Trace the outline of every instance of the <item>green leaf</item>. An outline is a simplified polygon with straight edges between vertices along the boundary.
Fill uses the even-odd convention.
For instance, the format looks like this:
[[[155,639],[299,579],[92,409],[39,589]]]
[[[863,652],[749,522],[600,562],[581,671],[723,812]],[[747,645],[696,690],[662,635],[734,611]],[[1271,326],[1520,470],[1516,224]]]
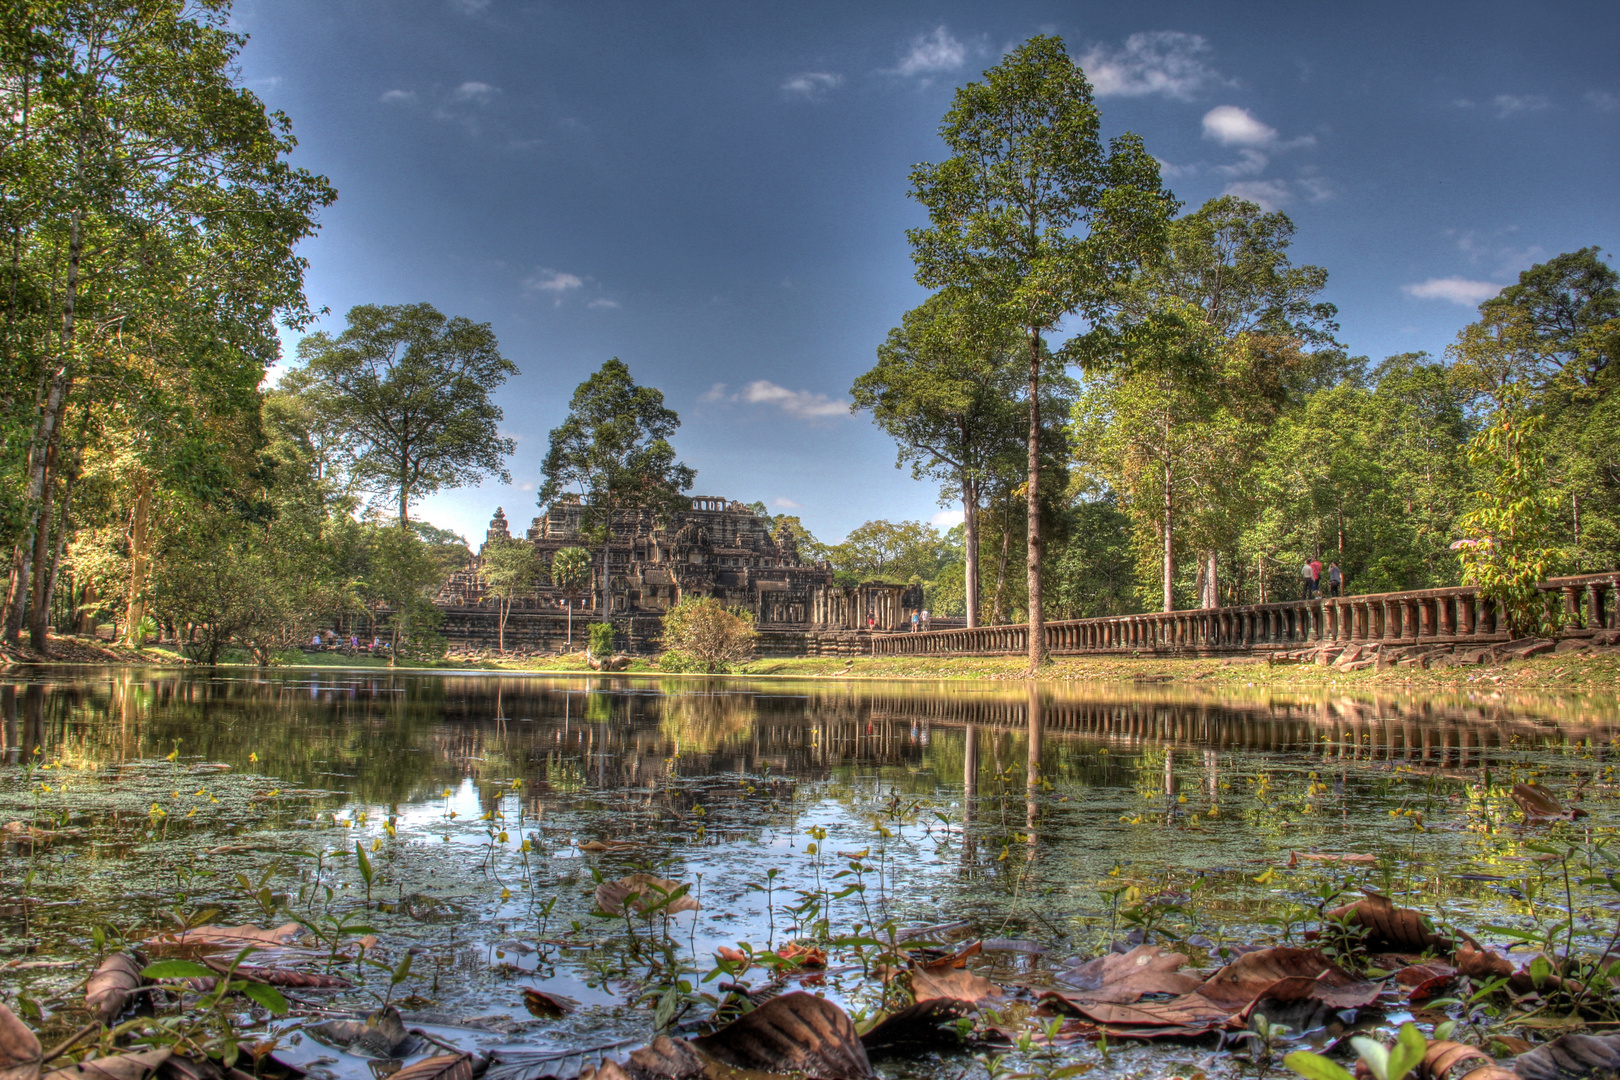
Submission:
[[[1296,1051],[1284,1057],[1283,1063],[1286,1067],[1309,1080],[1354,1080],[1351,1074],[1340,1065],[1321,1055],[1308,1051]]]
[[[1355,1037],[1350,1040],[1360,1058],[1367,1066],[1377,1080],[1396,1080],[1389,1075],[1390,1056],[1389,1051],[1380,1043],[1367,1037]]]
[[[277,1016],[287,1014],[289,1007],[288,1002],[276,987],[261,983],[246,983],[241,988],[242,993]]]
[[[1389,1053],[1386,1080],[1400,1080],[1417,1067],[1422,1060],[1428,1044],[1426,1039],[1413,1023],[1407,1022],[1400,1028],[1395,1046]]]
[[[184,960],[162,960],[149,965],[140,972],[143,978],[155,980],[212,977],[217,976],[217,972],[201,964]]]

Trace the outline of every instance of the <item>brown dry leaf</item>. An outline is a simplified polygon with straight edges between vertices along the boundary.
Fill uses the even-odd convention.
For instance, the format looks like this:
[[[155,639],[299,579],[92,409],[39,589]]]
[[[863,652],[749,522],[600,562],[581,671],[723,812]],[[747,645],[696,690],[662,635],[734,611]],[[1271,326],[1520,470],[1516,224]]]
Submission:
[[[1310,995],[1335,1008],[1351,1008],[1370,1004],[1382,990],[1383,984],[1358,980],[1335,965],[1320,951],[1285,947],[1275,947],[1246,954],[1219,970],[1199,987],[1197,993],[1204,999],[1236,1013],[1246,1009],[1282,980],[1302,977],[1316,983]]]
[[[793,1073],[817,1080],[866,1080],[875,1075],[850,1017],[832,1003],[803,992],[791,992],[771,1000],[713,1034],[692,1041],[695,1048],[731,1067],[781,1074]]]
[[[579,851],[591,853],[598,853],[624,850],[637,847],[637,843],[626,841],[593,841],[578,844]]]
[[[330,1045],[378,1058],[393,1058],[405,1055],[418,1040],[405,1029],[399,1010],[390,1006],[368,1017],[365,1021],[343,1020],[331,1020],[304,1029],[311,1035],[320,1041]]]
[[[246,946],[277,947],[293,944],[304,931],[297,923],[288,923],[272,929],[266,929],[250,924],[233,927],[203,926],[180,932],[168,932],[148,940],[145,944],[156,949],[172,950],[181,949],[240,949]]]
[[[626,1069],[632,1080],[692,1080],[705,1074],[705,1062],[688,1041],[660,1035],[649,1045],[631,1053]]]
[[[17,1017],[4,1004],[0,1004],[0,1080],[34,1080],[39,1076],[43,1051],[37,1036]]]
[[[1058,991],[1052,993],[1077,1002],[1129,1004],[1148,994],[1185,994],[1197,989],[1201,980],[1194,976],[1181,974],[1179,969],[1187,963],[1187,956],[1180,953],[1166,953],[1158,945],[1139,945],[1124,954],[1108,954],[1085,963],[1065,974],[1064,980],[1078,988],[1078,992]]]
[[[725,946],[719,946],[716,951],[717,958],[737,966],[736,974],[740,975],[748,969],[750,963],[748,955],[741,950]]]
[[[1522,1080],[1578,1080],[1596,1075],[1611,1076],[1620,1071],[1620,1035],[1598,1036],[1567,1034],[1515,1058],[1514,1070]]]
[[[1348,853],[1338,854],[1311,852],[1291,852],[1288,866],[1293,867],[1298,866],[1298,861],[1302,860],[1341,864],[1350,864],[1371,865],[1376,864],[1378,858],[1374,855],[1362,853]]]
[[[1495,978],[1506,978],[1508,990],[1516,994],[1525,994],[1537,989],[1556,990],[1564,985],[1562,978],[1555,974],[1548,974],[1539,988],[1530,973],[1530,966],[1541,953],[1523,953],[1506,956],[1493,948],[1482,947],[1477,949],[1462,947],[1456,954],[1455,961],[1459,972],[1477,983],[1483,983]]]
[[[1528,824],[1564,819],[1572,820],[1586,815],[1585,811],[1578,808],[1566,807],[1554,792],[1538,783],[1520,783],[1514,785],[1509,795],[1520,808]]]
[[[578,1080],[630,1080],[629,1076],[617,1062],[608,1058],[603,1058],[598,1066],[584,1066],[579,1073]]]
[[[777,951],[777,955],[783,960],[795,963],[803,968],[826,968],[827,956],[825,949],[812,945],[802,945],[795,942],[786,945]]]
[[[1402,967],[1393,973],[1392,978],[1398,986],[1417,987],[1438,978],[1448,978],[1458,974],[1457,969],[1448,964],[1437,961],[1430,961],[1420,964],[1413,964]]]
[[[951,968],[961,968],[965,967],[967,959],[981,953],[983,949],[982,941],[974,941],[956,952],[939,958],[918,963],[915,966],[930,970],[941,970]]]
[[[1424,1080],[1447,1080],[1447,1074],[1460,1064],[1469,1063],[1471,1068],[1478,1068],[1480,1064],[1495,1064],[1489,1054],[1478,1048],[1451,1041],[1438,1041],[1429,1043],[1419,1066],[1419,1076]]]
[[[942,998],[976,1004],[985,1000],[1003,996],[1004,991],[990,980],[963,969],[948,968],[944,969],[913,968],[911,972],[911,984],[915,1000],[919,1003]]]
[[[430,1057],[407,1065],[392,1074],[388,1080],[473,1080],[472,1055],[463,1053]]]
[[[632,906],[638,914],[661,913],[667,915],[699,910],[700,904],[688,894],[689,886],[644,873],[638,873],[614,881],[604,882],[595,888],[594,897],[601,910],[613,915],[624,915],[626,902],[635,896]]]
[[[544,1018],[559,1018],[571,1011],[571,1004],[563,999],[531,987],[526,987],[521,991],[525,1007],[533,1015]]]
[[[1533,1044],[1522,1038],[1504,1035],[1491,1035],[1491,1043],[1500,1046],[1505,1053],[1517,1056],[1528,1052],[1533,1048]]]
[[[75,837],[81,834],[81,830],[71,829],[53,830],[36,827],[17,819],[0,826],[0,833],[5,834],[5,838],[42,844],[50,843],[56,840]]]
[[[267,968],[242,965],[236,968],[237,975],[249,981],[259,981],[273,986],[300,989],[313,989],[318,990],[351,988],[353,984],[344,978],[334,975],[277,968]]]
[[[141,985],[141,964],[126,954],[119,953],[108,955],[87,980],[84,1006],[102,1024],[109,1024],[128,1007],[132,992]]]
[[[1457,1080],[1523,1080],[1515,1070],[1492,1063],[1475,1068],[1461,1075]]]
[[[1364,889],[1365,896],[1360,900],[1327,912],[1326,917],[1366,929],[1365,945],[1369,948],[1420,953],[1428,951],[1450,954],[1459,942],[1435,931],[1424,914],[1415,910],[1397,907],[1389,897]],[[1460,943],[1476,945],[1466,934],[1459,934]]]
[[[46,1073],[42,1080],[143,1080],[165,1063],[172,1053],[167,1047],[138,1053],[120,1054],[96,1059]]]
[[[1148,1039],[1159,1037],[1190,1037],[1207,1033],[1221,1026],[1229,1019],[1231,1011],[1191,992],[1169,1001],[1157,1002],[1140,1002],[1128,1005],[1110,1004],[1067,1004],[1062,1008],[1092,1022],[1108,1035]],[[1057,1006],[1057,1002],[1049,1000],[1048,1005]]]

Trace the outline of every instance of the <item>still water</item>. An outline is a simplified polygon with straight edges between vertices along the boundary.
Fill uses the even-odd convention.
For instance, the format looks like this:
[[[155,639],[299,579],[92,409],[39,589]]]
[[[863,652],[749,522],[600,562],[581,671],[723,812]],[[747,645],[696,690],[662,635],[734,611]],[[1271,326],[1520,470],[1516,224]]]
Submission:
[[[1529,925],[1549,904],[1545,865],[1527,845],[1606,838],[1619,819],[1620,709],[1613,698],[1481,695],[1418,699],[1271,693],[1217,697],[1168,686],[787,682],[305,671],[186,674],[98,670],[9,675],[0,688],[0,822],[27,822],[57,834],[47,845],[0,840],[0,998],[30,997],[68,1023],[96,931],[131,944],[209,912],[216,924],[304,922],[304,963],[334,955],[354,990],[295,996],[329,1011],[373,1009],[389,992],[413,1020],[470,1049],[519,1046],[558,1051],[646,1042],[673,964],[701,994],[717,947],[933,928],[936,941],[988,940],[981,970],[1007,985],[1046,986],[1055,967],[1143,930],[1216,951],[1222,944],[1293,940],[1332,894],[1369,886],[1487,938],[1486,925]],[[639,925],[596,915],[595,884],[643,871],[689,885],[702,910]],[[882,986],[835,948],[829,970],[809,982],[857,1014],[876,1007]],[[1531,778],[1588,812],[1576,822],[1526,826],[1506,791]],[[1612,894],[1574,893],[1577,937],[1597,949],[1615,928]],[[348,1055],[299,1039],[287,1052],[320,1074],[357,1075]],[[525,1012],[522,988],[536,986],[577,1006],[561,1020]],[[944,1075],[939,1066],[911,1060],[883,1064],[888,1074]],[[668,999],[680,1023],[702,1019],[703,1002]],[[1149,1068],[1126,1053],[1108,1064],[1122,1075]],[[409,952],[411,973],[390,991],[390,973]],[[1355,854],[1372,860],[1345,864],[1310,856]],[[1166,1051],[1206,1067],[1197,1048]],[[358,962],[361,931],[377,942]]]

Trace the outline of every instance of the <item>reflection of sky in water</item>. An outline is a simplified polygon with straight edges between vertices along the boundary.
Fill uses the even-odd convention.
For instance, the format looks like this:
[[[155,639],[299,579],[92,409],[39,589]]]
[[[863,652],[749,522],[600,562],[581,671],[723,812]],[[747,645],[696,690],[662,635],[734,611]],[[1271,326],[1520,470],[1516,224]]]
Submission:
[[[1110,891],[1190,896],[1188,924],[1210,937],[1250,941],[1324,885],[1373,886],[1444,910],[1466,928],[1527,918],[1511,892],[1539,872],[1526,845],[1546,839],[1549,828],[1523,829],[1504,787],[1532,776],[1566,794],[1581,785],[1594,836],[1616,825],[1612,698],[1365,700],[1332,694],[1221,699],[1181,691],[969,685],[728,684],[715,693],[702,680],[545,679],[293,673],[208,679],[166,675],[146,683],[120,675],[1,689],[0,757],[40,743],[52,791],[41,806],[88,835],[41,854],[32,932],[41,958],[80,959],[87,920],[153,928],[174,905],[219,908],[222,922],[263,921],[234,880],[265,875],[312,919],[330,885],[334,912],[365,917],[390,958],[419,949],[408,991],[442,1013],[526,1018],[517,987],[538,982],[594,1007],[515,1036],[546,1047],[645,1032],[647,1017],[624,973],[625,922],[592,917],[594,881],[644,871],[691,885],[704,910],[671,920],[683,961],[706,973],[714,947],[746,940],[762,947],[772,932],[764,887],[771,869],[777,945],[794,931],[792,905],[818,890],[829,900],[834,932],[893,919],[899,926],[966,920],[983,936],[1033,938],[1063,956],[1094,952],[1119,925],[1110,914]],[[0,767],[0,817],[31,817],[34,794],[16,764]],[[1581,898],[1578,933],[1594,939],[1612,929],[1612,914]],[[1290,857],[1308,852],[1374,854],[1378,866],[1342,868]],[[867,984],[835,973],[823,989],[857,1006],[869,1002]],[[0,948],[25,946],[7,892],[0,892]],[[0,992],[78,975],[0,971]],[[0,881],[17,882],[27,872],[25,851],[0,847]],[[354,844],[368,851],[378,909],[366,911]],[[604,853],[579,850],[589,840],[629,844]]]

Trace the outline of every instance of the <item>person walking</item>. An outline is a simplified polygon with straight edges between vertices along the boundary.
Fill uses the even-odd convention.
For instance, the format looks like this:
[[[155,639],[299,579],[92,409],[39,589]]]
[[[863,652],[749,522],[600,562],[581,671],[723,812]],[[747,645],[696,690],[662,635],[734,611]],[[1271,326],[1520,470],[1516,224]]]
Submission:
[[[1302,600],[1310,600],[1312,596],[1312,592],[1314,584],[1311,562],[1308,558],[1301,568],[1302,592]]]
[[[926,633],[930,628],[931,617],[929,609],[923,609],[921,614],[922,628]]]
[[[1319,598],[1321,591],[1321,582],[1324,567],[1319,558],[1311,560],[1311,572],[1312,584],[1311,589],[1313,598]]]
[[[1336,598],[1341,595],[1343,576],[1341,569],[1336,561],[1331,563],[1328,569],[1328,580],[1329,596]]]
[[[910,620],[911,625],[910,629],[912,633],[918,632],[920,623],[920,612],[917,610],[913,610]]]

